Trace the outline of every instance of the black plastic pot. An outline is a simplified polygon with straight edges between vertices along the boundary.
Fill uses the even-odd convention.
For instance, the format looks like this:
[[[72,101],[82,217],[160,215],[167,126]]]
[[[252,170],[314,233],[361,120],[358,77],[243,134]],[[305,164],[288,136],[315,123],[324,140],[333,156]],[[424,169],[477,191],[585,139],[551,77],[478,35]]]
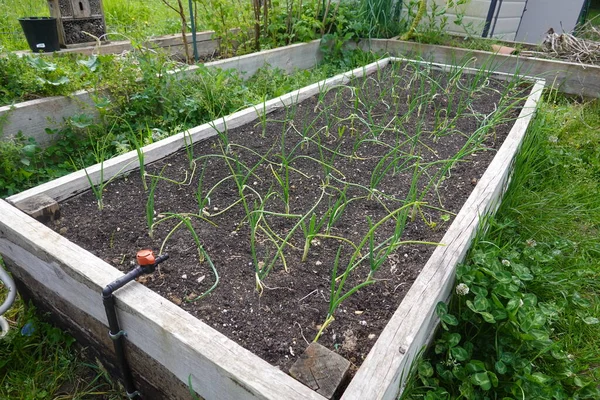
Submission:
[[[34,52],[52,52],[60,50],[58,35],[57,22],[55,17],[29,17],[27,18],[20,18],[19,21],[26,37],[30,49]]]

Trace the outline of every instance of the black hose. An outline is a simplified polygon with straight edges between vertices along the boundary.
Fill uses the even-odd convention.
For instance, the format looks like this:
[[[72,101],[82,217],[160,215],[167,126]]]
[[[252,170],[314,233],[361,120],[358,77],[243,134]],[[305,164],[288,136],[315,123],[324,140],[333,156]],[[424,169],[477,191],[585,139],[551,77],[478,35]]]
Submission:
[[[123,381],[125,389],[129,398],[135,397],[139,395],[134,384],[133,377],[125,355],[124,340],[123,342],[124,333],[120,329],[116,313],[114,297],[112,293],[105,298],[103,290],[103,301],[109,325],[109,335],[113,341],[113,344],[118,364],[123,376]]]
[[[11,308],[15,300],[17,292],[15,283],[9,274],[5,271],[0,264],[0,280],[7,289],[8,293],[6,298],[4,302],[0,303],[0,339],[7,334],[9,329],[9,325],[6,319],[2,315]]]
[[[158,257],[152,265],[143,266],[139,266],[106,286],[101,293],[109,327],[109,335],[113,342],[116,355],[123,377],[123,381],[126,391],[127,396],[131,399],[142,395],[136,389],[131,370],[125,356],[124,339],[126,332],[122,331],[118,321],[115,304],[114,292],[125,285],[143,274],[152,273],[160,262],[164,261],[170,257],[166,254]]]

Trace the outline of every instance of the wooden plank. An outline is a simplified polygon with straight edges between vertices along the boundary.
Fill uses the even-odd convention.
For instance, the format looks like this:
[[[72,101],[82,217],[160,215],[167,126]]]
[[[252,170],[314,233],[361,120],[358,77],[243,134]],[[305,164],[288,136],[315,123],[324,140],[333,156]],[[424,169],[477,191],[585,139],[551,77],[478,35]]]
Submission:
[[[93,116],[97,116],[98,112],[90,95],[91,92],[83,90],[76,92],[69,96],[58,96],[24,102],[13,105],[0,107],[0,120],[5,119],[0,128],[0,140],[16,137],[20,132],[27,137],[34,137],[39,145],[45,145],[51,141],[52,137],[46,133],[46,128],[52,129],[56,129],[63,126],[65,118],[83,113],[89,114]]]
[[[55,129],[62,127],[65,119],[78,114],[85,113],[95,118],[99,117],[98,111],[94,105],[91,94],[97,95],[102,92],[80,90],[69,96],[60,96],[28,101],[9,106],[0,106],[0,120],[6,118],[1,127],[0,139],[11,138],[22,132],[25,136],[35,138],[37,143],[43,146],[51,142],[54,138],[46,133],[45,128]],[[311,42],[293,45],[204,64],[207,68],[236,69],[242,73],[244,78],[250,78],[260,68],[266,64],[291,72],[295,69],[306,69],[314,67],[320,59],[319,46],[319,40]],[[181,79],[185,79],[189,74],[193,74],[199,67],[195,65],[171,72]],[[206,42],[210,45],[207,51],[214,51],[214,42]]]
[[[186,137],[191,139],[193,143],[215,135],[226,128],[231,129],[255,120],[264,113],[269,113],[292,103],[299,102],[316,94],[329,87],[348,82],[353,77],[359,77],[373,72],[384,67],[390,62],[388,58],[314,84],[260,104],[245,109],[220,119],[199,126],[143,147],[145,162],[150,163],[173,153],[186,145]],[[44,194],[58,201],[64,200],[90,188],[88,176],[94,184],[98,184],[101,176],[106,180],[118,174],[127,172],[138,167],[138,153],[134,150],[106,161],[87,168],[87,174],[83,169],[12,196],[7,199],[12,203],[17,205],[32,197]]]
[[[322,58],[319,48],[320,46],[320,40],[316,40],[306,43],[295,44],[270,50],[266,50],[259,53],[253,53],[229,59],[219,60],[204,64],[204,66],[212,68],[217,68],[225,70],[234,69],[244,74],[244,78],[248,78],[254,75],[258,69],[268,65],[274,68],[279,68],[289,73],[298,70],[308,69],[314,67]],[[185,72],[188,74],[199,68],[199,66],[193,65]],[[257,54],[261,54],[261,57],[256,57]]]
[[[482,71],[476,68],[462,66],[460,65],[448,64],[419,60],[414,60],[402,57],[390,57],[390,60],[408,62],[418,64],[431,66],[435,69],[446,72],[451,72],[459,69],[467,73],[476,74]],[[507,73],[492,71],[489,70],[485,72],[489,74],[489,76],[499,80],[510,81],[514,79],[515,75]],[[533,83],[535,83],[540,79],[525,75],[519,75],[519,79],[527,80]]]
[[[438,322],[435,312],[436,303],[448,300],[454,281],[455,267],[464,257],[483,217],[496,210],[510,180],[512,165],[543,91],[545,81],[539,81],[535,85],[519,116],[505,141],[441,241],[445,245],[437,247],[370,352],[344,394],[341,400],[362,400],[395,399],[416,355],[427,342],[428,337]]]
[[[467,66],[511,74],[527,75],[545,79],[552,87],[564,93],[593,98],[600,97],[600,66],[578,64],[562,61],[523,57],[518,55],[503,55],[490,52],[464,49],[445,46],[440,46],[386,39],[371,39],[361,42],[361,48],[370,50],[386,52],[395,56],[399,55],[410,58],[420,57],[425,60],[446,64],[463,63],[468,62]]]
[[[348,381],[351,363],[340,355],[313,341],[296,361],[290,369],[290,375],[323,396],[328,399],[338,399]]]
[[[182,382],[187,382],[189,377],[195,390],[204,398],[230,400],[257,399],[324,400],[324,398],[242,347],[146,287],[133,281],[115,293],[121,327],[128,333],[127,340],[138,347],[169,370]],[[6,202],[0,199],[0,253],[9,260],[9,265],[18,265],[21,270],[32,276],[51,292],[58,293],[62,299],[91,317],[107,324],[100,293],[106,285],[123,274],[118,270],[11,206]]]
[[[19,204],[18,208],[31,217],[41,222],[53,221],[60,218],[60,206],[56,201],[47,195],[41,194],[41,195],[27,199]]]

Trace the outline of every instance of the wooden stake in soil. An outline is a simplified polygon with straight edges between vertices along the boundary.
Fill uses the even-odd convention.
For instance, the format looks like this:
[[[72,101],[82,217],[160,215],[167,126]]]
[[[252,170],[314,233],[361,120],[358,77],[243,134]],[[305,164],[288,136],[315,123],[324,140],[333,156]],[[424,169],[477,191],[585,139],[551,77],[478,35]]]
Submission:
[[[343,391],[349,382],[349,374],[350,362],[338,354],[333,352],[321,345],[313,342],[308,347],[290,369],[290,375],[302,383],[328,399],[336,399],[340,397]]]

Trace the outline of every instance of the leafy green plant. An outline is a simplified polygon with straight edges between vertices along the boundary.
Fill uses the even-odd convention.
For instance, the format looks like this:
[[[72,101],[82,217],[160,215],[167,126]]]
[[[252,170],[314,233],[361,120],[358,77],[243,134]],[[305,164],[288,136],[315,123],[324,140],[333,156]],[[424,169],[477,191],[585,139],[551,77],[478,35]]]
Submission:
[[[41,150],[34,140],[27,140],[21,135],[12,139],[0,141],[0,197],[16,193],[20,187],[32,185],[36,183],[36,178],[34,173],[40,160],[40,156]]]
[[[70,94],[76,90],[95,87],[105,74],[111,73],[123,65],[113,55],[85,57],[80,55],[58,55],[50,56],[28,55],[22,58],[12,53],[5,52],[0,48],[0,105],[35,99],[40,97]]]
[[[368,0],[361,3],[363,8],[362,13],[365,23],[367,31],[367,37],[386,38],[399,34],[402,27],[401,15],[403,5],[403,1],[379,0]]]

